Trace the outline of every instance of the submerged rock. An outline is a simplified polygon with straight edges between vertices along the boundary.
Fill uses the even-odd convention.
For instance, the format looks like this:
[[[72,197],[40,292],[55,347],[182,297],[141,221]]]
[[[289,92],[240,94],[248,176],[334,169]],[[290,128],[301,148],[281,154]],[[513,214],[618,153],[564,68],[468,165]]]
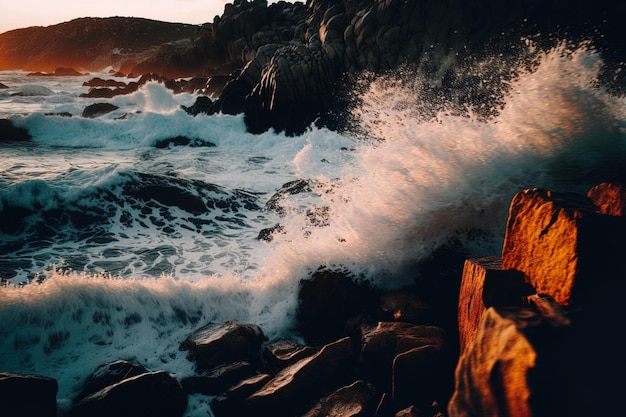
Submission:
[[[94,118],[99,116],[104,115],[119,109],[119,107],[110,103],[96,103],[89,105],[85,108],[81,114],[82,117],[89,118]]]
[[[178,136],[170,138],[162,139],[156,141],[155,148],[166,148],[176,146],[203,147],[215,147],[216,145],[212,142],[203,139],[197,138],[191,138],[184,136]]]
[[[0,119],[0,142],[26,141],[30,140],[32,138],[27,129],[22,128],[14,126],[10,120],[6,119]]]

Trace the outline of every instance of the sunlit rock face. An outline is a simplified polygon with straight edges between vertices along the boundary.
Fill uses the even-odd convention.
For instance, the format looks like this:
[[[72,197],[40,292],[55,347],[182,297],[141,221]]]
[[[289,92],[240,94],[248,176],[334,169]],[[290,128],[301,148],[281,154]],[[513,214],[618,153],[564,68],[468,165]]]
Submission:
[[[502,261],[501,257],[493,256],[467,260],[464,265],[461,288],[459,293],[458,314],[460,352],[463,352],[478,330],[480,318],[487,308],[494,306],[510,306],[519,305],[522,301],[521,296],[535,293],[533,288],[524,284],[524,275],[517,270],[502,270]]]
[[[622,256],[624,248],[623,237],[626,230],[626,219],[615,216],[609,216],[598,213],[595,205],[584,195],[561,193],[544,190],[535,189],[517,193],[512,202],[506,232],[502,261],[503,269],[512,269],[524,272],[527,281],[541,294],[549,294],[559,303],[565,305],[583,305],[592,300],[597,289],[609,284],[623,274],[626,266]]]
[[[500,266],[498,257],[469,260],[465,265],[459,300],[459,330],[462,348],[455,374],[455,391],[448,405],[449,416],[586,416],[596,414],[619,414],[622,410],[620,395],[623,385],[619,381],[626,368],[622,353],[626,347],[626,311],[621,300],[626,289],[623,254],[626,249],[623,239],[625,217],[616,216],[626,195],[621,184],[600,184],[584,195],[533,189],[518,193],[512,200]]]
[[[587,195],[597,207],[599,212],[610,215],[619,216],[626,216],[626,185],[609,183],[601,183],[590,189]]]

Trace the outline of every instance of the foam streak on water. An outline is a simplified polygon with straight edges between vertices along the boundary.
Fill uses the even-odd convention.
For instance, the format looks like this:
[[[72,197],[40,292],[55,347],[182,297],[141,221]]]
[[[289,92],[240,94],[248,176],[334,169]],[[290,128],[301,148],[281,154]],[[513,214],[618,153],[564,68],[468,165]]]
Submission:
[[[402,82],[381,76],[360,93],[364,104],[354,110],[361,124],[358,136],[313,128],[297,139],[270,132],[260,135],[246,134],[241,117],[220,115],[191,117],[177,107],[194,102],[192,95],[173,95],[154,83],[132,95],[111,99],[120,109],[113,114],[91,120],[76,116],[92,101],[78,98],[79,90],[63,79],[39,88],[27,87],[40,96],[10,96],[19,86],[0,94],[0,110],[33,134],[33,144],[0,146],[0,215],[15,217],[11,223],[1,223],[0,244],[4,255],[0,267],[14,282],[33,277],[45,278],[41,284],[0,288],[0,370],[45,374],[59,379],[59,397],[65,405],[90,371],[103,362],[122,358],[134,360],[153,370],[164,369],[179,377],[193,370],[177,346],[191,331],[207,322],[233,320],[258,323],[270,338],[289,333],[293,327],[298,282],[320,266],[345,268],[383,288],[393,288],[412,282],[414,266],[452,238],[464,244],[471,256],[499,254],[509,202],[515,193],[530,186],[583,192],[600,179],[620,177],[625,154],[625,99],[609,95],[596,81],[602,63],[597,54],[583,47],[569,51],[563,47],[541,54],[534,72],[524,72],[502,88],[504,107],[489,119],[466,112],[438,111],[434,118],[420,113],[431,99],[420,74],[404,74]],[[198,139],[203,146],[154,147],[159,140],[179,136]],[[284,183],[303,178],[307,185],[276,201],[271,198]],[[260,231],[280,223],[283,228],[269,243],[255,239]],[[69,111],[75,117],[43,116],[50,112]],[[24,80],[14,73],[2,83]],[[191,407],[188,415],[201,414],[200,408]]]

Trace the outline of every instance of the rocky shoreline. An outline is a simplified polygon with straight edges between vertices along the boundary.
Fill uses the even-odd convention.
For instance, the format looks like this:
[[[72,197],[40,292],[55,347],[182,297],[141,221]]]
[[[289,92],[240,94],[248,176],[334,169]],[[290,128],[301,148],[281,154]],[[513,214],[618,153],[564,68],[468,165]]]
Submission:
[[[133,59],[117,63],[119,72],[136,76],[152,74],[163,79],[194,78],[194,91],[203,91],[213,99],[209,105],[203,97],[202,113],[244,114],[248,130],[253,133],[261,133],[271,128],[289,135],[300,134],[313,123],[333,129],[345,129],[351,126],[349,107],[359,100],[358,95],[347,93],[358,90],[358,80],[369,74],[379,75],[402,68],[407,72],[417,71],[430,79],[431,96],[440,96],[448,103],[458,103],[460,108],[470,106],[487,117],[497,104],[503,81],[516,75],[504,69],[491,69],[481,76],[463,70],[487,56],[499,56],[500,61],[525,59],[532,65],[527,46],[528,41],[537,43],[538,51],[562,42],[589,42],[602,54],[605,64],[604,80],[619,91],[624,91],[623,58],[626,54],[626,30],[619,17],[626,14],[626,6],[619,2],[578,0],[574,2],[562,0],[471,1],[345,0],[308,0],[306,4],[282,2],[269,4],[264,0],[237,0],[225,6],[224,13],[198,28],[190,35],[187,28],[180,31],[180,39],[162,43],[158,49],[143,52]],[[97,97],[132,92],[134,88],[107,90],[106,85],[90,93]],[[23,41],[18,33],[11,32],[6,49],[17,50]],[[102,53],[110,60],[111,51],[104,47]],[[112,50],[118,50],[120,45],[111,45]]]
[[[212,413],[217,417],[253,414],[263,416],[459,417],[464,416],[586,416],[596,414],[617,415],[622,409],[619,394],[624,387],[620,377],[626,369],[622,354],[626,346],[626,310],[619,301],[626,285],[623,275],[624,234],[626,227],[626,185],[601,183],[584,195],[535,189],[521,191],[512,199],[502,255],[466,260],[460,278],[456,280],[453,303],[430,303],[451,294],[433,285],[385,293],[352,279],[348,272],[322,269],[300,284],[297,333],[302,341],[282,338],[268,341],[259,325],[248,323],[206,323],[180,343],[180,347],[196,365],[196,375],[177,380],[161,370],[151,370],[124,360],[104,364],[93,372],[73,401],[70,416],[183,416],[191,393],[211,396]],[[0,404],[6,416],[56,416],[57,381],[44,376],[0,373]],[[453,278],[439,275],[429,278],[435,282]]]

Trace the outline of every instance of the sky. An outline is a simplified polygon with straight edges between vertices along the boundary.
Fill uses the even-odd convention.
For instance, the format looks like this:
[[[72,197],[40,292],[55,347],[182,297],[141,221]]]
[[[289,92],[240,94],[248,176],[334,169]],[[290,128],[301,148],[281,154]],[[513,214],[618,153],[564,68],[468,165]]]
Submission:
[[[82,17],[109,17],[113,16],[136,17],[179,23],[200,24],[213,21],[214,15],[222,15],[225,3],[232,3],[232,0],[84,0],[0,0],[0,33],[15,29],[33,26],[49,26]],[[278,0],[269,0],[270,4]]]

